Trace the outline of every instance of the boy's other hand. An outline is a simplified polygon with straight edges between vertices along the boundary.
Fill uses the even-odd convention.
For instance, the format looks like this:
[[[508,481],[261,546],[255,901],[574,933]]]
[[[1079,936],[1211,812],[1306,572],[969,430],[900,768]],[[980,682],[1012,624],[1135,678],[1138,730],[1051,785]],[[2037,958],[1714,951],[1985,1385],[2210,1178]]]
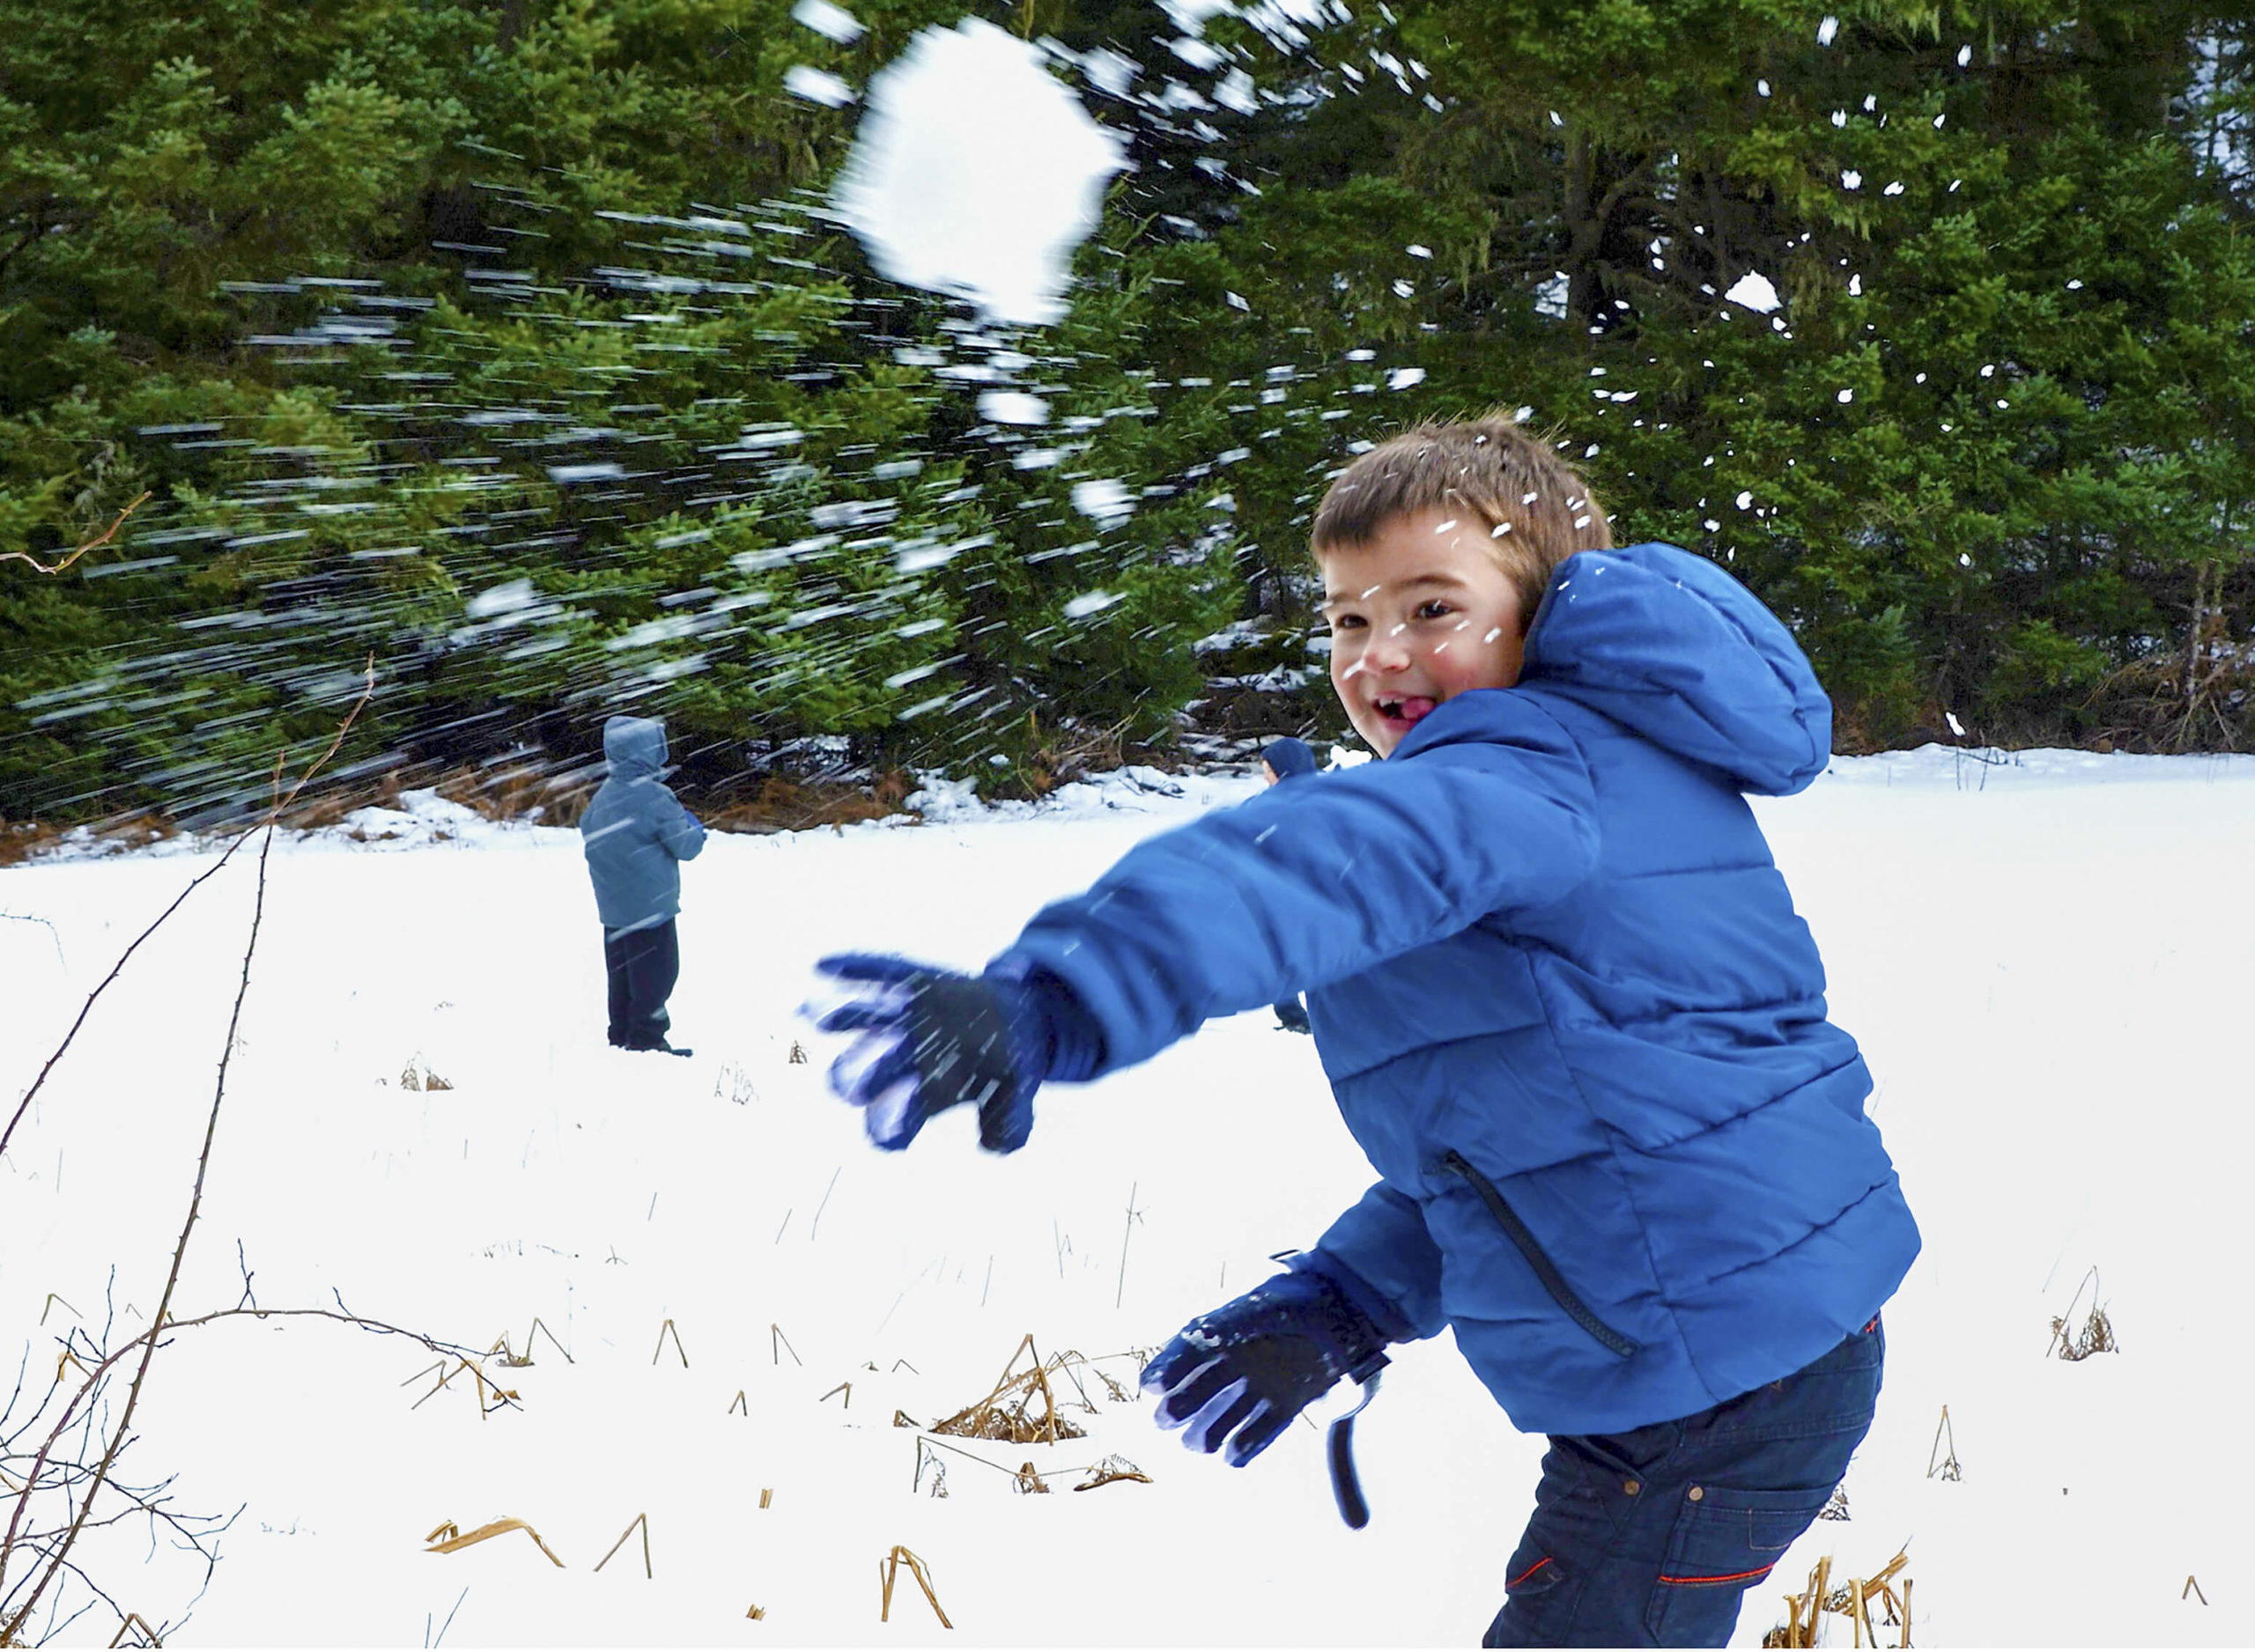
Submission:
[[[876,1146],[890,1151],[906,1147],[930,1117],[962,1103],[976,1107],[982,1147],[1005,1154],[1025,1145],[1032,1124],[1032,1096],[1046,1078],[1088,1078],[1100,1059],[1101,1035],[1064,985],[1039,971],[1020,977],[993,968],[978,977],[885,955],[848,954],[823,958],[816,969],[849,990],[848,999],[815,1018],[818,1031],[854,1033],[854,1042],[831,1066],[827,1080],[834,1093],[863,1110],[864,1128]]]
[[[1325,1274],[1311,1271],[1280,1273],[1246,1294],[1189,1323],[1144,1369],[1142,1390],[1157,1399],[1157,1420],[1163,1428],[1182,1428],[1187,1447],[1209,1455],[1219,1449],[1231,1464],[1241,1467],[1273,1443],[1305,1407],[1384,1351],[1386,1339],[1375,1324]]]

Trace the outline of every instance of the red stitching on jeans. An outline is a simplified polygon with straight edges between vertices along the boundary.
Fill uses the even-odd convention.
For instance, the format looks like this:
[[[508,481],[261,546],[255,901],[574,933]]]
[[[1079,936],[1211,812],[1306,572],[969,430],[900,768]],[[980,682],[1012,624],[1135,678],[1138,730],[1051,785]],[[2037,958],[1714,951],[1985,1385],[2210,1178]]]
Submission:
[[[1506,1585],[1507,1590],[1517,1588],[1523,1584],[1537,1572],[1550,1564],[1553,1557],[1546,1556],[1516,1578],[1509,1580]]]
[[[1872,1321],[1864,1327],[1861,1334],[1868,1335],[1876,1331],[1879,1324],[1879,1317],[1875,1315]]]
[[[1765,1576],[1773,1568],[1775,1562],[1756,1570],[1724,1575],[1678,1577],[1661,1575],[1657,1581],[1663,1584],[1683,1585],[1698,1585],[1717,1584],[1747,1581],[1757,1581]]]

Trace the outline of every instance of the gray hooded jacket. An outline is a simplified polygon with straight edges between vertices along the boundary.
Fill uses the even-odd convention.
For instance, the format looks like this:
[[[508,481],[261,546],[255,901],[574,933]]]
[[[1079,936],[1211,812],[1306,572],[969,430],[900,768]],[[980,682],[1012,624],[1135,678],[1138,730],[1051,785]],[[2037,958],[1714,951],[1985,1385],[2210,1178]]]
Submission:
[[[679,862],[695,858],[703,847],[706,831],[659,778],[669,754],[662,722],[645,718],[614,715],[603,726],[604,750],[610,771],[579,822],[601,922],[610,931],[651,927],[679,913]]]

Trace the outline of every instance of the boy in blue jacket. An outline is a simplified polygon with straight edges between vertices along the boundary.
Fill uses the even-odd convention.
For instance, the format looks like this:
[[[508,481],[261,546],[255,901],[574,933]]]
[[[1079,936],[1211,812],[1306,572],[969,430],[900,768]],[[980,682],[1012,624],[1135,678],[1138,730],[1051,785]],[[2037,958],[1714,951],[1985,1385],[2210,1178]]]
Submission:
[[[1144,1372],[1160,1417],[1194,1448],[1246,1463],[1343,1375],[1374,1370],[1386,1345],[1453,1331],[1459,1347],[1519,1428],[1549,1435],[1533,1516],[1500,1577],[1505,1597],[1483,1644],[1725,1644],[1742,1599],[1824,1506],[1873,1419],[1884,1346],[1877,1316],[1918,1253],[1919,1237],[1865,1102],[1872,1083],[1853,1040],[1827,1019],[1822,965],[1742,794],[1796,793],[1828,764],[1830,705],[1784,626],[1719,566],[1664,544],[1618,549],[1584,482],[1510,419],[1417,428],[1363,455],[1336,478],[1315,515],[1312,548],[1326,579],[1334,688],[1380,761],[1216,813],[1134,848],[1086,894],[1050,905],[977,977],[860,954],[823,963],[856,992],[824,1025],[860,1034],[832,1073],[881,1147],[904,1147],[935,1111],[972,1103],[989,1149],[1022,1146],[1041,1081],[1083,1080],[1142,1061],[1203,1022],[1304,989],[1335,1095],[1379,1180],[1283,1273],[1187,1325]]]
[[[578,822],[603,933],[608,985],[609,1043],[615,1047],[689,1056],[691,1051],[670,1047],[666,1036],[670,1024],[666,1005],[680,975],[676,919],[680,906],[680,862],[696,858],[704,845],[705,830],[660,778],[669,756],[663,725],[659,719],[613,715],[604,724],[603,745],[610,772]]]

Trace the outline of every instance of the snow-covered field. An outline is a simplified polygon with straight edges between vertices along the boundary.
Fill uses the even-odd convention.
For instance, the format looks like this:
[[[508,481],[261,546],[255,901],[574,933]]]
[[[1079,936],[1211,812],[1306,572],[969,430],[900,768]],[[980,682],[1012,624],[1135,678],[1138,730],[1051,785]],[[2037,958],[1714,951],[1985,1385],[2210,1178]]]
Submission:
[[[237,1302],[247,1263],[262,1307],[333,1305],[479,1347],[545,1325],[530,1367],[492,1369],[522,1401],[487,1418],[462,1379],[426,1400],[421,1349],[315,1320],[235,1320],[184,1331],[157,1357],[124,1478],[174,1475],[181,1509],[242,1511],[179,1643],[427,1644],[453,1613],[447,1644],[929,1644],[949,1640],[905,1570],[883,1626],[876,1562],[897,1544],[924,1558],[958,1641],[1002,1644],[1466,1645],[1485,1626],[1530,1499],[1541,1442],[1516,1436],[1444,1339],[1403,1351],[1357,1434],[1373,1523],[1353,1534],[1334,1515],[1312,1427],[1241,1471],[1188,1454],[1088,1377],[1087,1437],[1052,1447],[956,1442],[1002,1468],[945,1453],[945,1498],[914,1489],[919,1430],[986,1393],[1021,1339],[1096,1357],[1155,1346],[1190,1314],[1251,1286],[1367,1184],[1306,1042],[1247,1014],[1096,1088],[1046,1091],[1031,1147],[995,1161],[950,1117],[898,1158],[877,1154],[819,1082],[827,1053],[793,1017],[819,952],[854,945],[976,964],[1046,897],[1079,887],[1135,838],[1249,793],[1251,780],[1186,778],[1172,798],[1117,778],[1039,811],[935,811],[932,822],[715,839],[686,874],[676,1061],[605,1048],[599,935],[573,833],[486,825],[439,806],[276,845],[253,983],[177,1317]],[[1907,1543],[1916,1645],[2249,1642],[2245,1179],[2255,762],[2029,754],[2003,767],[1933,749],[1837,764],[1809,793],[1761,812],[1882,1086],[1873,1103],[1926,1235],[1926,1252],[1888,1314],[1891,1362],[1879,1422],[1846,1481],[1852,1519],[1817,1524],[1744,1610],[1738,1641],[1756,1645],[1823,1552],[1837,1578],[1874,1572]],[[72,1314],[144,1325],[185,1206],[249,918],[255,866],[248,851],[189,902],[105,998],[0,1163],[0,1326],[42,1388]],[[192,845],[0,872],[0,1088],[10,1110],[118,951],[211,856]],[[142,1528],[90,1538],[79,1558],[122,1609],[177,1622],[203,1575]],[[2074,1364],[2044,1357],[2052,1322],[2095,1265],[2122,1350]],[[425,1532],[510,1516],[536,1527],[563,1569],[517,1532],[447,1555],[425,1552]],[[1076,1493],[1076,1470],[1113,1453],[1151,1475]],[[1931,1444],[1947,1404],[1963,1479],[1928,1478]],[[98,1605],[60,1638],[106,1645],[119,1619]],[[1030,1458],[1058,1489],[1022,1496],[1008,1471]],[[453,1088],[403,1089],[410,1062]],[[1132,1389],[1132,1358],[1098,1363]]]

